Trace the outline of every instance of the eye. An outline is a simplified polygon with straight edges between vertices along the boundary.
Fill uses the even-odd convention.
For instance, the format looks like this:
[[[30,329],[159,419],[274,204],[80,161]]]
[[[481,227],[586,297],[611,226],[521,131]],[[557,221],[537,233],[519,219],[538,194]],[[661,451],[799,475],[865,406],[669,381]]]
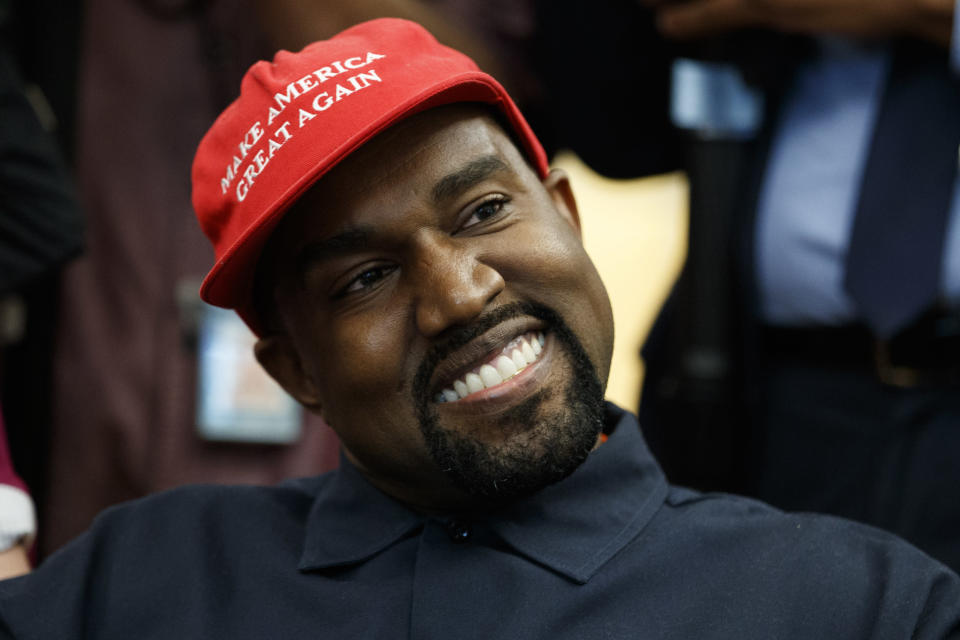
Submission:
[[[470,215],[461,227],[461,229],[467,229],[483,222],[500,214],[505,206],[509,201],[508,197],[502,194],[494,194],[479,202],[473,209]]]
[[[354,276],[348,283],[335,294],[336,299],[344,296],[365,291],[373,288],[397,268],[392,265],[377,265],[377,266],[365,268]]]

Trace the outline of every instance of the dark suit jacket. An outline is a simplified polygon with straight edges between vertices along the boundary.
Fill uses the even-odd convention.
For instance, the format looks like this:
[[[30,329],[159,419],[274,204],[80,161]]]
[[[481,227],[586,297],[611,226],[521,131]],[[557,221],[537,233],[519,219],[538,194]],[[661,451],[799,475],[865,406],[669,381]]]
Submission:
[[[759,316],[753,262],[753,231],[757,197],[779,104],[795,67],[812,48],[807,39],[763,32],[742,33],[725,39],[682,46],[667,43],[657,34],[650,12],[628,0],[603,0],[596,2],[541,2],[540,72],[547,85],[557,147],[572,149],[594,169],[611,177],[631,177],[681,169],[687,171],[691,184],[691,220],[687,261],[644,346],[645,375],[640,413],[644,435],[672,481],[703,489],[746,490],[751,482],[748,464],[756,438],[751,417],[757,404],[755,379],[762,374]],[[767,114],[757,138],[747,141],[704,140],[678,131],[669,122],[669,72],[672,59],[678,56],[729,61],[739,65],[748,81],[765,92]],[[912,42],[910,48],[930,56],[932,47]],[[933,58],[947,62],[943,51],[932,51]],[[918,157],[915,162],[943,162]]]

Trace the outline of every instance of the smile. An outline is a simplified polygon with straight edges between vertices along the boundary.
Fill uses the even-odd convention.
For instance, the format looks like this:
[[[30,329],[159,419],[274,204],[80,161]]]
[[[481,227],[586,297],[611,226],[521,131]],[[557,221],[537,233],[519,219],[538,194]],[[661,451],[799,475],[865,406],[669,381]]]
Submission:
[[[490,357],[487,361],[454,380],[433,398],[438,403],[455,402],[476,393],[496,386],[514,377],[538,360],[543,350],[546,336],[541,332],[530,332],[516,337],[497,353]]]

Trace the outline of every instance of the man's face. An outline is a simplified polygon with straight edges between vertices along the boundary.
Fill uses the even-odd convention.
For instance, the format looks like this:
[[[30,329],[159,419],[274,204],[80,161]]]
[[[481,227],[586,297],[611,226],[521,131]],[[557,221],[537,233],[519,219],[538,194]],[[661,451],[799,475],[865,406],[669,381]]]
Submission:
[[[260,362],[299,400],[322,415],[339,436],[348,457],[378,488],[424,510],[462,507],[473,502],[497,502],[537,490],[569,474],[582,462],[599,437],[603,389],[612,350],[612,318],[606,292],[580,241],[578,218],[565,176],[555,172],[542,182],[501,128],[478,107],[456,106],[431,110],[404,121],[368,143],[329,173],[297,204],[271,240],[274,297],[283,330],[258,344]]]

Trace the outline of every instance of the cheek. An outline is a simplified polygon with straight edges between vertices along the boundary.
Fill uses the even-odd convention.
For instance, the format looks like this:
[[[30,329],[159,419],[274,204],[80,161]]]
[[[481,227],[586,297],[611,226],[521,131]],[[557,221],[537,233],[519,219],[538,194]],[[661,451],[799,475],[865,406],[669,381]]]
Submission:
[[[410,391],[412,375],[407,372],[418,364],[407,340],[407,324],[402,318],[378,313],[376,317],[354,316],[328,331],[317,342],[317,358],[324,418],[337,434],[349,457],[359,468],[381,474],[408,474],[419,471],[424,465],[423,445]]]
[[[572,230],[546,230],[541,226],[530,225],[523,233],[517,235],[516,245],[523,248],[500,256],[500,271],[510,289],[522,297],[540,302],[558,311],[584,345],[595,365],[602,380],[606,380],[613,346],[613,316],[608,295],[595,266],[585,251],[578,235]]]
[[[362,314],[329,323],[330,329],[322,333],[322,338],[317,340],[315,367],[325,405],[328,409],[331,422],[347,408],[353,413],[361,412],[396,411],[394,404],[403,398],[406,387],[409,349],[405,334],[405,322],[391,314]]]
[[[583,299],[584,294],[590,295],[591,286],[599,282],[599,278],[575,231],[565,225],[559,227],[537,224],[528,224],[516,233],[509,244],[509,251],[501,251],[496,259],[500,273],[508,283],[520,287],[542,288],[553,296],[569,297],[574,301]]]

